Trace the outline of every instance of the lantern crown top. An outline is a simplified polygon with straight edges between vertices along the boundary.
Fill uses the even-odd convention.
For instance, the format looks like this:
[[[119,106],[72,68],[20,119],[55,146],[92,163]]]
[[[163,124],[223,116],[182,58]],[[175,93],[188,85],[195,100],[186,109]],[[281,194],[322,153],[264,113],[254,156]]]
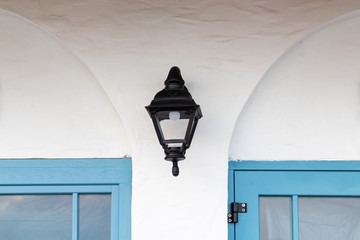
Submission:
[[[170,69],[168,76],[164,83],[165,83],[165,88],[157,93],[154,98],[150,105],[145,108],[150,112],[167,111],[194,110],[198,110],[200,116],[202,116],[201,111],[199,105],[196,104],[191,95],[185,86],[185,82],[182,77],[179,68],[175,66]]]
[[[175,66],[170,69],[170,70],[167,78],[164,83],[166,89],[176,89],[183,88],[185,83],[181,75],[181,73],[180,69],[176,66]]]

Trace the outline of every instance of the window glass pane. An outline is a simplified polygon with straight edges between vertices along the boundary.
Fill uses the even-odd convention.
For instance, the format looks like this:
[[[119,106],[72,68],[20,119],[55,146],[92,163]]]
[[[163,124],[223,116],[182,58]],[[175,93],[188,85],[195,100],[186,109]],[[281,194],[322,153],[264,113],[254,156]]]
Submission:
[[[291,197],[260,197],[260,240],[292,240],[292,224],[291,201]]]
[[[79,197],[79,240],[110,240],[111,220],[111,194],[80,194]]]
[[[42,240],[71,240],[72,228],[72,195],[0,195],[0,239],[9,240],[27,240],[31,239]]]
[[[360,198],[350,198],[328,197],[299,197],[299,240],[337,240],[341,239],[352,240],[358,240],[360,235]]]

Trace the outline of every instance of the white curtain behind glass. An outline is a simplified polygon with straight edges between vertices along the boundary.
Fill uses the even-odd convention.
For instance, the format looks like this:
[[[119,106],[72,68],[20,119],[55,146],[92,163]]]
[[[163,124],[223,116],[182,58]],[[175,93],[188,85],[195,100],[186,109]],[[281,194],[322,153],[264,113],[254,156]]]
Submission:
[[[360,240],[360,198],[349,198],[327,197],[301,197],[299,200],[299,240]]]
[[[260,197],[260,240],[292,240],[292,226],[291,201],[291,197]]]

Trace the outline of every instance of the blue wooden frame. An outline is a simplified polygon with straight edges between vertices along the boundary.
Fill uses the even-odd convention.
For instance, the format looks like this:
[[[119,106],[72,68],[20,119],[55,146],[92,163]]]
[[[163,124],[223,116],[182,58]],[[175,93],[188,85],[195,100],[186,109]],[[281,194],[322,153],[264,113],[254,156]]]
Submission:
[[[72,194],[73,198],[73,215],[72,240],[78,240],[78,193],[111,193],[111,240],[131,240],[131,192],[132,170],[131,159],[8,159],[6,160],[0,160],[0,194]]]
[[[259,239],[259,196],[292,196],[293,222],[293,240],[298,240],[298,210],[298,196],[360,196],[360,187],[356,184],[360,179],[360,161],[242,161],[236,162],[230,161],[229,166],[229,208],[231,202],[248,202],[248,213],[239,215],[239,221],[243,223],[237,225],[229,224],[228,235],[228,240],[239,239],[236,233],[241,233],[244,239]]]

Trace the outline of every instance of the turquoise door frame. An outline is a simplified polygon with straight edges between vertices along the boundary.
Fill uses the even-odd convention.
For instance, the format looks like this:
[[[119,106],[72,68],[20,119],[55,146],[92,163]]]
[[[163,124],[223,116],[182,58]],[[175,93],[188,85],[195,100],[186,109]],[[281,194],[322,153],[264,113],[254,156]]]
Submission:
[[[248,212],[243,214],[239,214],[239,222],[235,224],[229,224],[228,231],[228,240],[234,240],[252,239],[255,240],[260,239],[259,234],[259,196],[288,196],[292,197],[292,228],[293,240],[298,240],[298,196],[360,196],[360,161],[244,161],[242,162],[229,162],[229,209],[231,202],[244,202],[248,204],[247,208]]]
[[[72,194],[73,198],[72,216],[72,240],[78,240],[78,218],[79,194],[102,193],[111,194],[111,240],[131,240],[131,192],[132,170],[131,159],[25,159],[10,159],[8,160],[0,160],[0,195],[19,194]]]

